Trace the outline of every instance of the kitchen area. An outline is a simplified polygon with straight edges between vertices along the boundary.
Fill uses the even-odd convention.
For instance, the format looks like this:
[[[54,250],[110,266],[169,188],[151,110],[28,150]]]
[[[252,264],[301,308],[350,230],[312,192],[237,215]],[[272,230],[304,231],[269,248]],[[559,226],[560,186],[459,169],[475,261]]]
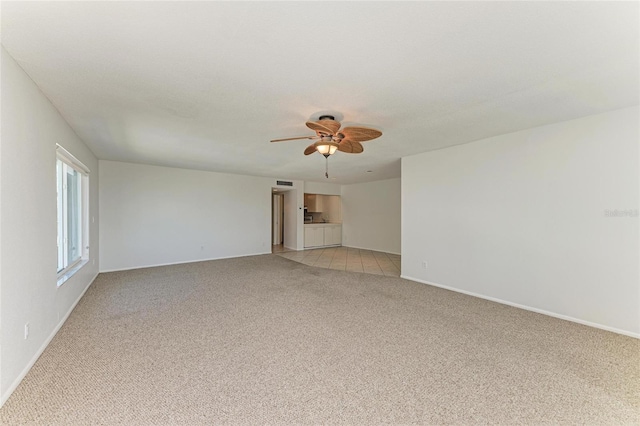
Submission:
[[[326,195],[320,194],[304,193],[304,248],[313,248],[339,246],[342,244],[342,212],[341,197],[338,195]]]

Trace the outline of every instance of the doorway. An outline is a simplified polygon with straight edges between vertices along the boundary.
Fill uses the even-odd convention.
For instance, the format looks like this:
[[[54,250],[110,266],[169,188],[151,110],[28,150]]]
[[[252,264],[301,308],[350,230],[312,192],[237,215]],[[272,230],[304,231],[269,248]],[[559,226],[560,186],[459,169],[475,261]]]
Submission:
[[[281,252],[294,251],[301,247],[301,242],[297,242],[300,236],[298,228],[301,224],[302,220],[302,200],[298,200],[299,193],[295,188],[291,189],[271,188],[272,211],[271,218],[272,253]]]
[[[272,246],[278,246],[283,245],[284,241],[284,198],[283,194],[273,193],[272,196]]]

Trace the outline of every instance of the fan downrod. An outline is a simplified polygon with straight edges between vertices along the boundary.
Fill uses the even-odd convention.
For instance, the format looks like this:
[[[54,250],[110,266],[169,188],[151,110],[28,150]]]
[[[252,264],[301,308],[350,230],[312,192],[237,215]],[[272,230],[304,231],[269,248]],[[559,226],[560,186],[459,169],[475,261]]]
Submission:
[[[321,115],[318,120],[335,120],[335,117],[331,115]]]

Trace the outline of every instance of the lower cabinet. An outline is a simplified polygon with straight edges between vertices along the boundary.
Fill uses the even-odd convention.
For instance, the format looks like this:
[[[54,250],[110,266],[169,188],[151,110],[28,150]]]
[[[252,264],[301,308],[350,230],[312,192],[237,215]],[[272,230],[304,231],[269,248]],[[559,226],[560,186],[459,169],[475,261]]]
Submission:
[[[341,245],[341,226],[329,226],[324,228],[324,245]]]
[[[336,245],[341,245],[341,235],[342,237],[341,225],[323,225],[319,226],[305,226],[304,231],[304,248],[313,247],[318,247]]]
[[[321,227],[305,227],[304,234],[304,247],[318,247],[324,245],[324,229]]]

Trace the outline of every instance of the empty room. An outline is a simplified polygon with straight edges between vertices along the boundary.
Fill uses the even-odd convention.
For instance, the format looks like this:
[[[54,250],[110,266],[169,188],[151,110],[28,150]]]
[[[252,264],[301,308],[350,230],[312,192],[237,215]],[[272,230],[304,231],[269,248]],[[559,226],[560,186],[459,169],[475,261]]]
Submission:
[[[640,2],[431,2],[1,1],[0,172],[0,425],[413,424],[559,424],[638,425],[640,415]]]

